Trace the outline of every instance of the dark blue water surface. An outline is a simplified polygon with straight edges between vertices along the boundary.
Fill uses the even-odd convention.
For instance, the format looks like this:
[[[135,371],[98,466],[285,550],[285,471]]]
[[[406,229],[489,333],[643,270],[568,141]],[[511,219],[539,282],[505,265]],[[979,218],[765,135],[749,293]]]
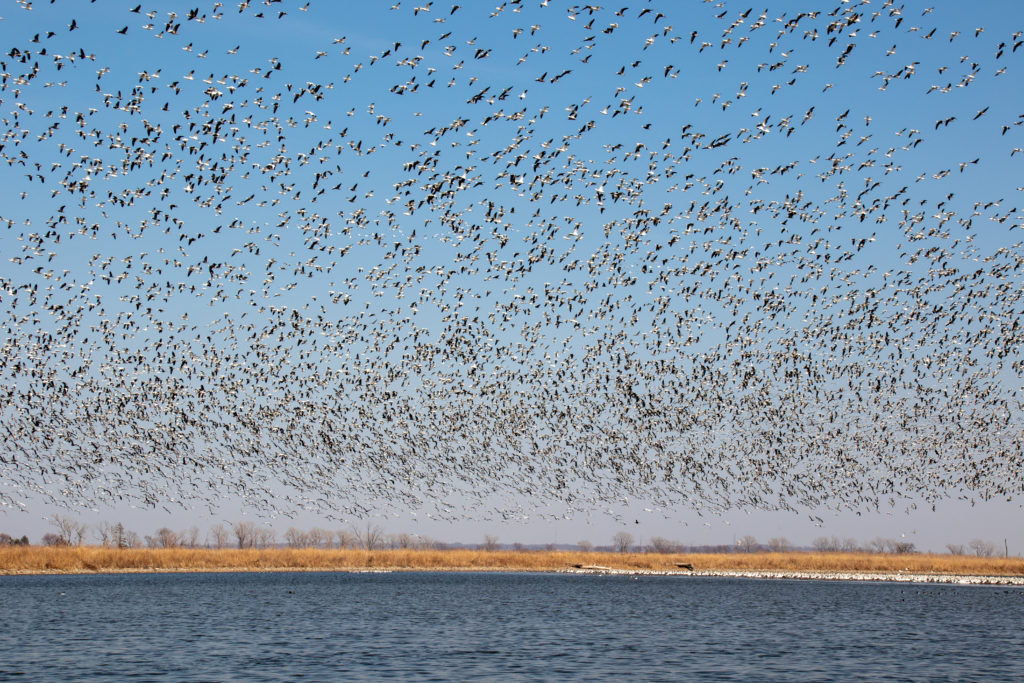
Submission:
[[[1024,590],[1017,588],[647,576],[642,577],[496,573],[220,573],[0,577],[0,680],[45,681],[96,680],[226,681],[351,680],[763,680],[1024,680]]]

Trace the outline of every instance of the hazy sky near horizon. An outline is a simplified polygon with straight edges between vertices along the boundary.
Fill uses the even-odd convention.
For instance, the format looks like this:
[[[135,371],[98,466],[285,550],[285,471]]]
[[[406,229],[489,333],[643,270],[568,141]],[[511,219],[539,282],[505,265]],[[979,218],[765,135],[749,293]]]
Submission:
[[[864,545],[876,538],[907,540],[920,551],[947,553],[947,544],[967,545],[974,538],[992,542],[1002,554],[1005,544],[1011,555],[1024,555],[1024,513],[1019,502],[991,501],[972,504],[962,501],[941,501],[934,510],[921,504],[916,510],[844,511],[818,510],[795,512],[753,510],[699,515],[682,505],[676,510],[655,509],[641,501],[606,512],[582,513],[568,508],[547,510],[544,519],[535,514],[516,521],[481,515],[474,519],[436,520],[423,510],[373,514],[365,518],[327,518],[307,511],[288,516],[272,515],[228,501],[212,508],[172,509],[134,507],[130,504],[76,509],[35,501],[21,511],[0,510],[0,531],[18,537],[25,534],[35,543],[56,528],[49,522],[54,515],[71,516],[91,526],[86,542],[97,542],[96,525],[120,521],[144,537],[164,526],[180,532],[196,525],[204,539],[211,526],[251,519],[274,530],[280,543],[289,527],[305,530],[315,527],[336,530],[359,528],[368,522],[379,525],[388,534],[406,533],[451,543],[482,544],[485,535],[496,536],[500,543],[573,544],[586,540],[595,545],[609,545],[618,531],[630,532],[641,546],[657,536],[689,545],[730,545],[749,533],[763,544],[778,536],[797,546],[810,547],[819,536],[851,538]]]
[[[489,532],[508,542],[606,542],[619,529],[691,543],[721,543],[746,534],[807,544],[818,535],[912,537],[924,549],[981,537],[1022,548],[1022,388],[1024,108],[1024,8],[1014,1],[910,7],[884,1],[788,4],[783,12],[727,1],[603,6],[531,1],[496,4],[243,2],[151,7],[135,2],[17,2],[0,9],[4,62],[0,109],[0,239],[1,405],[0,524],[39,537],[62,501],[93,521],[118,517],[141,533],[251,515],[282,529],[377,519],[385,529],[471,543]]]

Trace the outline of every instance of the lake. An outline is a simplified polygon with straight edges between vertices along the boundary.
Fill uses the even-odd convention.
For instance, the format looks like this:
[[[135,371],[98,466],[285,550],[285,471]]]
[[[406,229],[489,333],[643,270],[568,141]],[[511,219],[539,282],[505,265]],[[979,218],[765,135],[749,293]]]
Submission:
[[[0,576],[0,680],[37,681],[118,680],[154,681],[515,680],[761,680],[1024,680],[1024,588],[656,576],[613,576],[499,573],[410,573],[361,574],[325,573],[232,573]]]

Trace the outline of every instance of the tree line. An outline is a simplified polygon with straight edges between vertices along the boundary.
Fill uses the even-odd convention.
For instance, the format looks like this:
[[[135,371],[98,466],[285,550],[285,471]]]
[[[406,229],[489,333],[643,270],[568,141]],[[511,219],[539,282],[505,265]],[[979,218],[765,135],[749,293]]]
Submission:
[[[621,531],[613,535],[611,546],[597,547],[585,540],[578,543],[578,548],[583,551],[600,550],[623,553],[627,552],[668,554],[712,552],[717,553],[790,552],[808,550],[824,553],[828,552],[894,554],[910,554],[919,552],[915,543],[902,538],[897,539],[878,537],[861,543],[851,537],[823,536],[815,538],[808,549],[797,547],[785,537],[773,537],[763,544],[752,535],[745,535],[737,539],[735,544],[701,545],[687,545],[681,542],[657,536],[650,538],[646,544],[637,544],[632,534]],[[992,557],[998,553],[998,546],[991,541],[976,538],[965,544],[946,543],[946,550],[953,555],[973,554],[980,557]],[[1008,555],[1008,549],[1004,547],[1004,553]]]
[[[163,526],[150,535],[141,535],[120,523],[102,522],[92,527],[69,516],[55,515],[50,521],[55,531],[43,535],[41,542],[47,546],[81,546],[92,540],[105,547],[122,548],[215,548],[262,549],[271,547],[338,549],[445,549],[451,546],[428,537],[405,533],[391,534],[372,522],[340,529],[289,527],[280,539],[274,529],[250,520],[217,523],[208,528],[205,534],[195,525],[179,532]],[[773,537],[763,544],[750,534],[738,538],[734,544],[691,545],[659,536],[652,537],[644,544],[638,544],[632,533],[621,531],[614,534],[609,545],[597,546],[584,539],[575,544],[579,551],[590,551],[674,554],[685,553],[790,552],[803,550],[784,537]],[[919,552],[914,543],[903,539],[877,537],[862,543],[850,537],[841,538],[833,535],[816,537],[809,548],[817,552],[904,554]],[[948,543],[945,547],[950,554],[989,557],[997,555],[998,546],[991,541],[977,538],[965,544]],[[481,550],[495,551],[503,548],[495,535],[488,534],[476,547]],[[17,538],[0,532],[0,545],[30,545],[27,535]],[[527,549],[523,544],[515,543],[505,548],[522,551]],[[548,544],[544,549],[555,550],[554,544]]]
[[[372,523],[335,530],[316,527],[306,530],[290,527],[280,540],[275,529],[250,520],[217,523],[208,528],[205,534],[195,525],[180,531],[165,527],[158,528],[152,535],[141,535],[119,523],[102,522],[91,527],[69,516],[56,515],[49,521],[54,530],[41,536],[41,544],[47,546],[82,546],[91,541],[104,547],[119,548],[168,548],[261,549],[274,547],[339,549],[356,548],[371,550],[401,548],[444,549],[445,544],[425,536],[402,533],[388,535],[381,526]],[[30,545],[28,537],[14,538],[5,533],[0,533],[0,545]]]

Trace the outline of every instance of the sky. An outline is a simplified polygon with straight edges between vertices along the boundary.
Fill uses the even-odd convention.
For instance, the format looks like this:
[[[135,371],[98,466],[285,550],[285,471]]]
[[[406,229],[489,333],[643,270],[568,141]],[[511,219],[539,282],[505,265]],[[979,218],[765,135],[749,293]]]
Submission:
[[[471,542],[488,532],[510,542],[605,542],[619,529],[699,543],[729,543],[737,533],[809,543],[815,536],[910,536],[932,550],[980,536],[1024,548],[1021,532],[1021,214],[1023,10],[1009,2],[912,8],[877,1],[768,11],[731,2],[646,3],[624,7],[532,2],[495,4],[335,3],[309,1],[150,6],[133,3],[8,2],[0,11],[3,60],[0,232],[5,450],[0,467],[1,524],[37,537],[65,505],[89,518],[138,518],[140,531],[252,514],[277,528],[379,519],[387,530]]]

